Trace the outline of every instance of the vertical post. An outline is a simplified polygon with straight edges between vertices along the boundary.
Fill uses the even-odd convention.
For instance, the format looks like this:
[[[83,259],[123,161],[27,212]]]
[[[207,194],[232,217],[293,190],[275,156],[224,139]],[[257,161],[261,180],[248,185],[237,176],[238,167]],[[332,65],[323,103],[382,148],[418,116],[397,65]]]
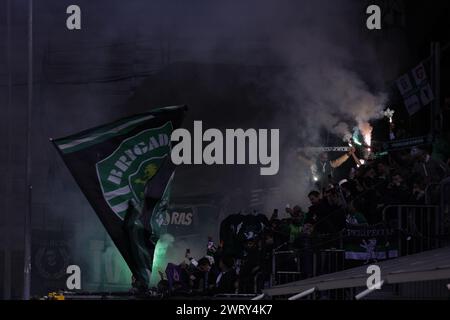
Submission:
[[[12,104],[12,72],[11,49],[11,0],[7,0],[6,7],[7,22],[6,49],[7,85],[8,83],[7,94],[7,117],[10,117],[13,111]],[[11,250],[9,233],[10,235],[9,221],[5,217],[5,225],[4,223],[5,230],[4,239],[5,257],[4,259],[3,298],[8,301],[11,297]],[[9,166],[12,162],[12,135],[11,131],[12,129],[11,120],[9,120],[7,124],[7,143],[8,147],[7,152],[7,163]],[[11,205],[10,194],[11,196],[11,170],[7,170],[6,184],[5,211],[8,212]]]
[[[445,205],[450,205],[444,201],[447,199],[446,195],[447,193],[450,197],[450,192],[449,188],[450,184],[450,178],[448,178],[441,182],[440,187],[440,192],[439,197],[440,195],[439,207],[437,215],[438,222],[437,224],[436,231],[438,232],[439,238],[443,235],[445,230],[444,219],[444,211]],[[439,246],[448,244],[446,243],[448,242],[441,243],[443,242],[439,241]]]
[[[431,42],[430,49],[430,79],[430,83],[433,93],[434,95],[435,93],[435,65],[434,61],[435,59],[434,48],[435,50],[434,42]],[[434,136],[435,130],[435,123],[434,119],[435,115],[435,105],[436,107],[435,100],[430,104],[430,133],[433,137]]]
[[[30,299],[31,275],[31,202],[32,198],[31,169],[31,127],[32,113],[33,91],[33,0],[29,0],[28,3],[28,95],[27,118],[26,163],[26,176],[27,198],[27,206],[24,219],[24,276],[23,299],[28,300]]]
[[[434,65],[434,105],[435,103],[434,114],[435,130],[439,134],[442,130],[442,120],[440,100],[440,78],[441,50],[439,42],[434,42],[434,60],[433,58]]]
[[[313,276],[314,278],[317,274],[317,256],[316,251],[313,251]]]
[[[403,256],[402,239],[403,235],[402,232],[402,228],[400,207],[397,207],[397,229],[399,233],[398,236],[398,246],[399,256]]]
[[[431,134],[439,134],[442,130],[442,118],[440,100],[440,82],[441,54],[441,50],[440,43],[436,42],[432,42],[431,45],[431,84],[433,92],[434,98],[433,102],[431,104]]]
[[[276,263],[275,258],[276,260],[275,251],[276,250],[272,250],[272,275],[270,279],[270,287],[274,286],[276,283]]]
[[[434,220],[435,226],[434,230],[435,242],[434,244],[435,248],[440,248],[441,244],[441,235],[443,234],[441,231],[442,226],[441,225],[441,211],[443,207],[439,206],[433,210],[434,212],[435,218]],[[443,185],[441,188],[441,193],[442,191]],[[440,200],[441,202],[442,204],[442,200]]]

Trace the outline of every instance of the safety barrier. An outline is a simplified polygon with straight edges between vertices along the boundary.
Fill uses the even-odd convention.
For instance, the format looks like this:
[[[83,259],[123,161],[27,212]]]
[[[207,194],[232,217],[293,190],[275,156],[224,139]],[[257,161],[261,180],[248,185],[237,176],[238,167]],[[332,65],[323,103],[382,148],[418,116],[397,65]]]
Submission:
[[[400,256],[416,253],[440,247],[440,242],[442,235],[440,206],[434,205],[389,205],[384,208],[382,214],[385,222],[397,230],[397,245]]]
[[[439,207],[440,205],[441,228],[441,233],[448,235],[450,234],[450,177],[441,181],[440,188],[440,200]],[[445,239],[445,244],[450,245],[449,239]]]
[[[283,251],[276,251],[274,250],[272,254],[272,273],[270,279],[270,286],[282,284],[300,280],[301,276],[298,252],[293,250]]]
[[[274,251],[272,257],[272,273],[270,279],[270,286],[282,284],[301,280],[303,278],[344,270],[345,266],[344,260],[345,251],[341,249],[323,249],[325,250],[309,251],[296,250],[280,251]]]
[[[442,222],[441,227],[442,227],[441,232],[445,233],[449,233],[450,229],[450,176],[437,183],[433,183],[426,186],[425,193],[425,204],[430,205],[439,205],[440,209],[440,217]]]
[[[398,256],[402,256],[429,250],[440,247],[443,243],[442,213],[441,210],[442,206],[436,205],[389,205],[384,208],[382,212],[383,219],[386,230],[394,230],[395,233],[389,235],[389,242],[397,242],[392,244],[398,252]],[[346,253],[343,246],[344,241],[340,241],[338,248],[317,248],[314,250],[295,250],[273,251],[272,260],[272,272],[269,285],[272,286],[300,280],[304,278],[343,270],[349,267],[345,259]],[[450,192],[450,183],[444,185],[440,192]],[[443,197],[447,210],[449,207],[449,202],[448,197]],[[311,266],[312,270],[305,269]],[[389,258],[389,254],[385,255]]]

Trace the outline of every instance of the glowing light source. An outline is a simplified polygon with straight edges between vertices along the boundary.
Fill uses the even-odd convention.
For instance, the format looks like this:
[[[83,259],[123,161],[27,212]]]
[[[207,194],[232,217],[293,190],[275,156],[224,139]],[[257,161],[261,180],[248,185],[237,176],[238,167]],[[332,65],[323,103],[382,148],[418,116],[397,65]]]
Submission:
[[[371,144],[371,134],[369,133],[367,134],[366,134],[362,137],[364,137],[364,141],[366,144],[366,145],[370,146]]]
[[[360,131],[358,127],[354,127],[353,132],[352,139],[354,143],[360,146],[362,145],[359,139]]]
[[[392,123],[393,121],[393,116],[395,111],[388,108],[383,112],[383,115],[389,119],[389,123]]]
[[[372,127],[368,122],[361,122],[359,125],[359,129],[363,137],[364,141],[365,144],[370,147],[371,145],[371,137],[373,128]]]

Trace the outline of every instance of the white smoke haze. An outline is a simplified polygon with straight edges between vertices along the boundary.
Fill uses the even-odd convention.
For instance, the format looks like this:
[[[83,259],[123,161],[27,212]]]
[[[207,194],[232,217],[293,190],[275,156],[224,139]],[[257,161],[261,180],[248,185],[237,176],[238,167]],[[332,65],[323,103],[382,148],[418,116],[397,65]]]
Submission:
[[[271,40],[282,64],[289,66],[291,73],[289,79],[282,77],[277,80],[277,87],[282,88],[291,99],[284,111],[290,118],[297,119],[296,130],[296,138],[300,147],[317,146],[325,146],[323,131],[328,132],[347,142],[352,135],[352,128],[357,126],[364,137],[366,144],[370,145],[371,127],[370,122],[380,118],[387,97],[383,90],[386,82],[383,76],[384,66],[380,66],[377,57],[375,45],[367,37],[364,28],[358,26],[363,22],[364,3],[356,3],[352,1],[336,1],[304,1],[304,10],[297,12],[300,25],[294,25],[290,28],[277,33]],[[304,208],[310,205],[306,195],[313,187],[310,183],[310,165],[296,160],[295,152],[285,153],[287,158],[282,165],[284,173],[280,181],[280,187],[288,203],[298,203]],[[269,207],[280,207],[281,203],[270,203]],[[308,156],[314,161],[316,154],[308,153]],[[281,124],[286,120],[278,119]],[[283,117],[281,110],[279,117]]]
[[[48,213],[59,219],[67,217],[81,224],[75,231],[77,239],[74,256],[86,257],[86,263],[91,263],[86,253],[88,241],[108,238],[103,227],[53,148],[48,142],[48,137],[59,137],[99,125],[134,112],[123,107],[133,87],[138,86],[140,80],[101,82],[96,80],[114,79],[150,70],[155,73],[170,63],[182,62],[215,63],[243,66],[282,67],[288,69],[288,74],[271,80],[266,93],[275,103],[273,117],[257,123],[259,128],[279,128],[284,141],[280,141],[280,174],[275,178],[266,178],[281,191],[278,199],[268,196],[264,205],[268,214],[276,207],[283,216],[285,204],[300,204],[305,210],[308,204],[306,197],[311,188],[309,167],[297,160],[296,147],[324,145],[321,133],[325,130],[342,139],[350,134],[355,125],[363,132],[370,132],[370,121],[378,117],[383,108],[384,96],[382,90],[385,80],[373,45],[365,29],[365,1],[302,0],[276,1],[270,0],[224,1],[197,0],[187,1],[153,0],[117,1],[96,1],[78,0],[84,16],[82,31],[67,33],[60,15],[66,11],[64,2],[40,1],[36,4],[36,54],[43,56],[48,46],[52,51],[47,59],[54,66],[45,72],[41,96],[36,101],[36,112],[41,112],[35,126],[39,140],[32,153],[36,164],[32,172],[39,173],[54,170],[53,176],[36,179],[35,192],[52,189],[51,195],[41,197],[43,202],[48,202]],[[190,248],[193,256],[198,258],[205,254],[206,236],[204,240],[169,242],[166,260],[177,263],[183,260],[186,248]],[[255,187],[246,179],[240,179],[239,190],[248,191]],[[236,186],[221,184],[222,189],[212,190],[225,196]],[[232,110],[238,115],[229,128],[249,123],[241,123],[241,111]],[[247,83],[261,85],[261,78],[249,76]],[[143,41],[146,45],[143,55],[135,53]],[[38,73],[41,60],[36,58],[36,79],[42,79]],[[242,117],[248,119],[253,111],[242,110]],[[51,189],[37,184],[45,180],[52,184]],[[211,74],[211,83],[222,74]],[[383,60],[383,67],[389,66],[389,61]],[[217,109],[211,105],[213,116]],[[207,181],[212,186],[214,181]]]
[[[372,93],[360,78],[354,73],[350,71],[334,65],[325,66],[321,64],[304,68],[298,73],[298,110],[302,120],[302,126],[301,139],[304,141],[311,141],[312,144],[321,142],[319,135],[322,128],[337,136],[343,138],[352,134],[351,130],[356,124],[363,134],[370,133],[370,128],[369,121],[380,118],[380,114],[384,107],[385,95],[381,93]]]
[[[221,63],[241,65],[281,66],[288,69],[288,73],[274,80],[275,86],[266,93],[282,106],[273,119],[257,124],[262,128],[280,128],[280,133],[284,132],[285,142],[294,142],[294,149],[281,149],[282,171],[276,179],[282,196],[277,199],[269,196],[265,203],[265,213],[270,213],[272,208],[279,208],[282,216],[286,204],[299,204],[305,209],[309,205],[306,195],[311,190],[309,166],[298,161],[295,146],[320,146],[324,144],[321,134],[324,130],[342,139],[351,135],[353,126],[358,126],[363,134],[370,134],[370,121],[378,118],[385,98],[382,92],[382,68],[378,65],[372,44],[364,38],[364,4],[349,0],[335,1],[316,0],[279,2],[252,0],[238,3],[198,1],[190,4],[169,5],[163,2],[150,13],[151,19],[147,17],[142,21],[143,13],[129,9],[141,24],[138,28],[142,32],[156,29],[152,26],[160,24],[166,42],[176,48],[180,48],[183,53],[181,60],[205,63]],[[198,258],[204,255],[206,242],[176,241],[167,248],[166,260],[178,263],[183,259],[186,248],[190,248],[193,256]],[[242,190],[249,191],[252,187],[250,181],[240,181]],[[248,78],[248,83],[261,84],[259,78]],[[230,192],[225,184],[220,192],[224,194]],[[117,12],[121,10],[122,3],[117,3]]]

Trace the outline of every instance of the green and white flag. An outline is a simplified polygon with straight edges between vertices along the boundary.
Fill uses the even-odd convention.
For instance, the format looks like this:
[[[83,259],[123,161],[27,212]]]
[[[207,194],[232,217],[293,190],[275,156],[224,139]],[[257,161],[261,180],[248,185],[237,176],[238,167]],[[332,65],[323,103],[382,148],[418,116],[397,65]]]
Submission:
[[[173,180],[174,166],[170,159],[171,143],[170,138],[172,131],[180,127],[186,110],[186,106],[172,106],[158,109],[142,114],[132,116],[66,137],[54,140],[53,143],[84,194],[95,211],[135,276],[142,281],[146,281],[142,269],[151,269],[151,261],[143,261],[148,257],[153,257],[154,244],[162,230],[153,230],[155,226],[154,220],[166,210],[170,193],[169,181]]]

